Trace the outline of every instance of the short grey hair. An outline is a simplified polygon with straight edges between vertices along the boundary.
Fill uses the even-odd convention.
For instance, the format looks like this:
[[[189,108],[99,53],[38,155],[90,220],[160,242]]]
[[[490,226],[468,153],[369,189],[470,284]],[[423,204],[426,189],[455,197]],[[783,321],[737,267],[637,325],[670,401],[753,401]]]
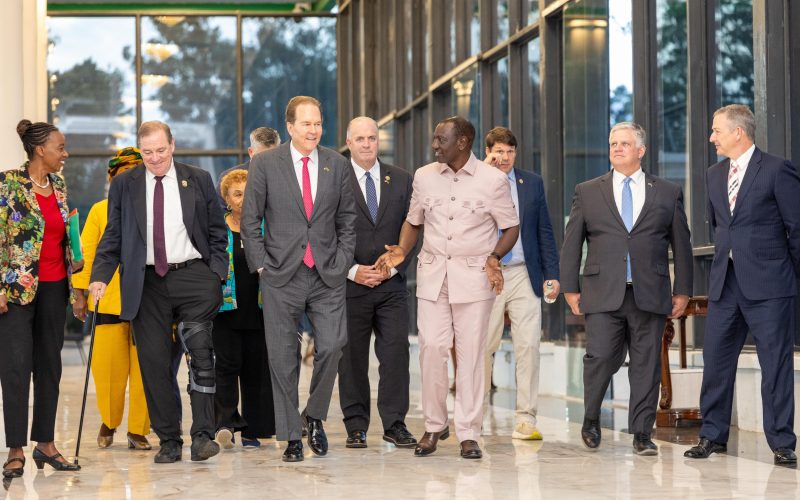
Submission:
[[[276,146],[280,144],[280,137],[278,133],[275,129],[267,127],[260,127],[251,131],[250,138],[251,148],[257,144],[265,148],[268,148]]]
[[[346,134],[347,139],[351,139],[351,129],[354,124],[358,122],[366,122],[375,128],[376,132],[379,128],[377,122],[373,118],[365,116],[359,116],[352,119],[348,124]]]
[[[632,130],[636,138],[637,143],[637,147],[641,147],[646,146],[646,132],[642,126],[634,122],[621,122],[614,125],[611,129],[609,135],[609,141],[611,140],[611,136],[615,132],[619,130]]]
[[[756,123],[754,115],[752,111],[748,106],[741,104],[731,104],[718,109],[714,114],[714,118],[718,115],[724,115],[730,123],[733,129],[738,128],[742,129],[751,141],[755,141]]]

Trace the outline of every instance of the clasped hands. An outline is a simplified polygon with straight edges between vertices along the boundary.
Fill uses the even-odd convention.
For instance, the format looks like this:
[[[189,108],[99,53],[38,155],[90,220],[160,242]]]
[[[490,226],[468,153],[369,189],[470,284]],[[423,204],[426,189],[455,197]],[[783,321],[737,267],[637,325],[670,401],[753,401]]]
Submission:
[[[388,277],[391,270],[402,263],[405,259],[406,255],[402,248],[398,245],[385,245],[386,252],[380,256],[372,267],[380,275]],[[499,260],[493,256],[489,256],[484,267],[491,289],[498,295],[502,292],[504,281],[502,272]]]

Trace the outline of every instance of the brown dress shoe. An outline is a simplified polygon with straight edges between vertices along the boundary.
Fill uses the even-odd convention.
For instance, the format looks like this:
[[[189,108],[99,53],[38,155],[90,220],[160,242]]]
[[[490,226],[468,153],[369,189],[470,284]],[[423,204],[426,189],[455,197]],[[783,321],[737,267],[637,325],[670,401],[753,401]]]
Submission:
[[[113,437],[116,429],[110,429],[103,423],[100,428],[97,438],[97,443],[100,448],[106,448],[110,447],[113,442]]]
[[[414,456],[421,457],[429,455],[436,451],[439,439],[444,440],[449,437],[449,427],[446,427],[445,429],[439,432],[425,432],[415,448],[414,452]]]
[[[151,450],[152,447],[145,436],[141,435],[135,434],[129,432],[127,433],[128,447],[129,449],[142,450]]]
[[[460,454],[462,458],[469,459],[478,459],[482,458],[482,452],[477,442],[473,440],[465,440],[460,443],[461,449]]]

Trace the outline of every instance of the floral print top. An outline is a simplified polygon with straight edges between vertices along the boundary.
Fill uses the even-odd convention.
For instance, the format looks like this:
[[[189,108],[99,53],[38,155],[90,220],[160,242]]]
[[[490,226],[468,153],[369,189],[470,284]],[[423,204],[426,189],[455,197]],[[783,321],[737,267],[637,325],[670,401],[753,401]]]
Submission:
[[[7,296],[8,302],[25,305],[33,301],[38,285],[38,268],[45,223],[27,169],[27,162],[22,168],[0,172],[0,290]],[[66,184],[60,175],[48,174],[53,187],[59,209],[66,227],[68,225],[68,212]],[[70,253],[69,230],[67,229],[65,238],[64,253],[69,283],[72,269]],[[74,295],[70,293],[70,301],[74,302]]]

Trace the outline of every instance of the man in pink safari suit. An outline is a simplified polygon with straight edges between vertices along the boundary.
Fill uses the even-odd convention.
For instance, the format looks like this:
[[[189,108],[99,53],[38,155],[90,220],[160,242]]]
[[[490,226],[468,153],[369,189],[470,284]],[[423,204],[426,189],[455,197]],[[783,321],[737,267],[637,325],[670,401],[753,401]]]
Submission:
[[[385,273],[403,261],[416,245],[421,227],[425,226],[423,245],[418,257],[417,276],[418,320],[423,409],[426,431],[415,449],[415,456],[427,456],[436,451],[438,440],[449,437],[447,405],[448,383],[447,365],[450,348],[455,346],[457,365],[454,422],[462,458],[481,459],[482,453],[477,441],[482,425],[484,381],[484,361],[489,317],[496,295],[502,291],[503,283],[500,260],[515,245],[519,232],[519,224],[506,177],[502,172],[478,160],[470,151],[476,132],[471,123],[459,116],[441,121],[435,129],[432,146],[437,161],[418,169],[415,174],[409,212],[401,230],[398,245],[387,245],[387,251],[375,264]]]

